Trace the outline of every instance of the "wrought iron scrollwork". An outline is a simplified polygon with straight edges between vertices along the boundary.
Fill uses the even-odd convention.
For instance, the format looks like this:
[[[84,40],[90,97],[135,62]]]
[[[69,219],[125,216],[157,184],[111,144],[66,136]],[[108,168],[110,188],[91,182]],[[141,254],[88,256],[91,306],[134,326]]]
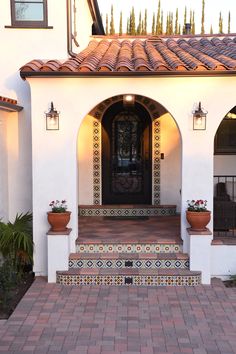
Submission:
[[[143,125],[141,117],[131,111],[122,111],[113,119],[112,126],[112,157],[111,161],[112,179],[111,184],[112,192],[117,194],[132,193],[140,193],[143,189],[143,175],[144,169],[143,146]]]

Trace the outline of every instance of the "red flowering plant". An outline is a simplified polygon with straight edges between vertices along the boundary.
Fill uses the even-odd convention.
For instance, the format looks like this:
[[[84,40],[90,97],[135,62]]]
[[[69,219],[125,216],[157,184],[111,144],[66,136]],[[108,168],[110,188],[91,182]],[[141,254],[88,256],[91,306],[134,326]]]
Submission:
[[[197,212],[201,212],[208,211],[207,208],[207,201],[205,200],[187,200],[188,205],[187,210],[188,211]]]
[[[51,207],[53,213],[65,213],[67,209],[66,200],[58,201],[60,200],[56,200],[54,201],[50,201],[52,202],[48,205]]]

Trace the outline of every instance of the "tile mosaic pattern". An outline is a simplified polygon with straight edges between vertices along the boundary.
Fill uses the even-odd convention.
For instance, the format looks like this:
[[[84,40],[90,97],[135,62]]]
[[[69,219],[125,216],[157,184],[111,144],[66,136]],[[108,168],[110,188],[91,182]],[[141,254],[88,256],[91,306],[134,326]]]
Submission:
[[[86,216],[84,217],[92,216],[90,217],[99,216],[125,216],[129,217],[134,216],[169,216],[176,215],[176,206],[174,205],[172,206],[159,206],[155,208],[151,208],[146,207],[138,208],[137,207],[133,208],[126,208],[124,207],[120,208],[118,207],[108,208],[107,209],[105,205],[104,208],[94,208],[92,205],[91,207],[79,206],[79,216]],[[98,203],[98,198],[97,200],[96,195],[94,201]],[[155,188],[159,190],[159,186],[157,184]],[[159,198],[159,192],[157,192],[158,196],[157,198]]]
[[[38,75],[43,75],[47,72],[52,72],[54,75],[57,71],[61,74],[78,76],[79,73],[96,72],[97,74],[106,72],[106,74],[119,72],[128,73],[142,72],[144,74],[149,72],[174,74],[178,71],[192,73],[198,71],[209,73],[210,72],[236,70],[235,50],[236,36],[221,38],[214,36],[211,38],[195,36],[189,39],[181,36],[174,39],[167,36],[163,37],[149,37],[147,36],[142,39],[127,38],[119,40],[113,37],[109,39],[105,37],[101,39],[92,39],[86,48],[79,53],[75,58],[70,58],[63,63],[55,59],[47,61],[37,60],[32,60],[21,67],[20,72],[23,78],[37,72]]]
[[[106,110],[110,105],[123,99],[123,98],[120,94],[119,96],[115,96],[106,100],[97,106],[90,114],[96,119],[93,124],[93,199],[94,205],[102,204],[102,190],[101,179],[102,175],[101,156],[101,123],[103,115]],[[143,96],[136,95],[135,97],[136,101],[144,105],[147,110],[148,110],[153,122],[152,125],[152,143],[153,162],[152,181],[152,185],[153,197],[152,195],[153,204],[156,205],[160,204],[160,137],[161,131],[160,122],[158,121],[159,115],[158,107],[155,101]]]
[[[129,286],[133,285],[138,286],[198,286],[201,282],[201,278],[200,274],[186,276],[186,275],[169,276],[165,275],[160,276],[158,275],[138,275],[134,276],[116,275],[77,275],[75,274],[71,275],[67,275],[57,272],[57,283],[63,285],[73,285],[77,286],[82,285],[108,285],[119,286],[123,285]]]
[[[76,243],[76,253],[105,253],[109,252],[113,253],[177,253],[182,252],[182,244],[160,244],[152,243],[148,244],[148,243],[143,244],[139,243],[138,244],[132,243],[128,244],[122,243],[84,243]]]
[[[152,128],[153,136],[153,159],[152,184],[153,191],[152,196],[153,200],[153,204],[156,205],[160,204],[161,197],[160,192],[160,122],[158,119],[154,119],[156,120],[153,120],[153,130]]]
[[[149,269],[169,269],[173,268],[178,269],[189,269],[189,260],[183,260],[179,259],[175,260],[171,259],[155,259],[157,260],[149,259],[129,259],[127,255],[127,259],[85,259],[87,260],[81,259],[69,259],[69,268],[111,268],[116,269],[127,268],[144,269],[142,268]]]
[[[94,205],[99,205],[101,200],[101,125],[99,121],[94,121],[93,124],[93,199]]]

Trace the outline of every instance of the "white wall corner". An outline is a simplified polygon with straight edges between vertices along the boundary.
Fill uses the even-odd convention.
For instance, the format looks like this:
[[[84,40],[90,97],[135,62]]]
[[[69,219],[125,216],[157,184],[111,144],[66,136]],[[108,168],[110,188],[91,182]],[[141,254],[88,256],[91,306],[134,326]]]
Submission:
[[[211,248],[211,262],[212,276],[220,278],[223,280],[227,280],[231,276],[236,274],[236,256],[235,258],[236,250],[236,245],[232,245],[217,244],[213,242],[214,243]]]
[[[70,252],[69,241],[69,234],[62,234],[50,233],[50,231],[47,235],[48,259],[47,258],[48,266],[48,282],[51,283],[55,283],[56,281],[56,272],[59,271],[63,271],[68,270],[68,261]]]
[[[188,229],[190,245],[189,253],[190,261],[190,271],[201,271],[202,275],[202,284],[210,284],[211,280],[211,244],[213,237],[212,233],[208,230],[203,232],[194,232]]]

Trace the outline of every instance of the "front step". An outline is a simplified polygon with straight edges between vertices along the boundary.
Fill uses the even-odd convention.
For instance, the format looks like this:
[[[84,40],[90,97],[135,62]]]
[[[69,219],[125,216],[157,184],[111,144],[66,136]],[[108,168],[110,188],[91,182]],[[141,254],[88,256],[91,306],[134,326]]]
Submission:
[[[91,216],[91,217],[95,216],[116,217],[138,217],[138,216],[142,217],[147,216],[147,217],[156,216],[167,216],[176,215],[176,205],[130,205],[123,205],[79,205],[78,212],[79,210],[79,216]]]
[[[57,272],[57,283],[64,285],[117,285],[124,285],[131,286],[129,285],[142,286],[195,286],[200,284],[201,280],[201,272],[195,272],[183,269],[160,269],[158,270],[150,269],[88,269],[71,269],[68,271],[62,272]]]
[[[120,269],[127,268],[138,269],[169,269],[173,268],[178,269],[189,269],[189,259],[187,254],[179,253],[114,253],[107,253],[74,253],[70,255],[69,260],[69,269],[95,268],[102,269],[100,268]]]
[[[57,271],[57,283],[65,285],[104,285],[155,286],[195,286],[201,283],[201,272],[194,272],[189,270],[189,260],[188,255],[181,252],[182,248],[182,244],[175,241],[164,243],[136,244],[114,243],[110,244],[102,243],[96,243],[93,239],[93,243],[77,243],[78,253],[72,253],[69,258],[69,271]]]

